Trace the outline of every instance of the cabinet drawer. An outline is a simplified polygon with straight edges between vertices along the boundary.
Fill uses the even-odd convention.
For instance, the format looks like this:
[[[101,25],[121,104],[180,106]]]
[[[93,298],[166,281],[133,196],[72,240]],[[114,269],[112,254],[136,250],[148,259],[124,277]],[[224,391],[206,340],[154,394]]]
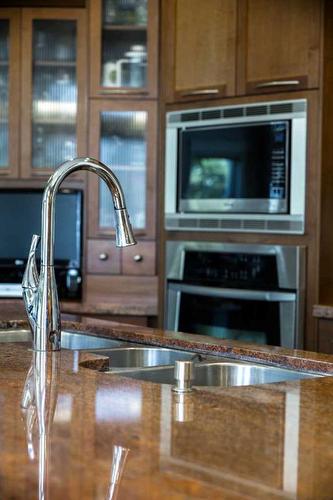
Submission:
[[[139,241],[136,245],[122,249],[122,268],[123,274],[130,275],[155,275],[155,242],[143,242]]]
[[[115,246],[115,242],[112,238],[107,240],[88,240],[87,245],[87,272],[90,273],[116,274],[120,274],[121,268],[121,250]]]

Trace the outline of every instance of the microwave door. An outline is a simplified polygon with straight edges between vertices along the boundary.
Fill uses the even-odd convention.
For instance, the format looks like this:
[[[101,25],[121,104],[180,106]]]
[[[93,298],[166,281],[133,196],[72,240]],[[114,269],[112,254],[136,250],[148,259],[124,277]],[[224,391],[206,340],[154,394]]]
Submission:
[[[292,293],[259,291],[251,290],[226,289],[183,284],[169,283],[167,299],[167,328],[176,331],[180,330],[191,333],[205,334],[227,339],[239,339],[246,341],[295,347],[295,328],[296,294]],[[185,303],[183,302],[190,301],[190,310],[195,312],[188,321]],[[243,316],[243,324],[239,321]],[[251,324],[251,328],[247,328],[247,324]],[[209,317],[208,322],[203,319]],[[221,308],[225,309],[221,314]],[[189,299],[190,295],[194,299]]]
[[[290,125],[288,121],[275,121],[277,122],[245,123],[226,126],[188,128],[179,133],[179,180],[179,194],[178,207],[180,212],[200,212],[283,213],[288,210],[289,144]]]

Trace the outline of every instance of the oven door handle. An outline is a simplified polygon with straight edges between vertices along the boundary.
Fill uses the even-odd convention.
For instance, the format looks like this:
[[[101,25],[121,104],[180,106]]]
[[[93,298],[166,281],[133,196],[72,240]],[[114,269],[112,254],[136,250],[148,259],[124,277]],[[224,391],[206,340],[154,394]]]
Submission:
[[[270,302],[296,302],[296,294],[294,293],[256,290],[236,289],[201,286],[171,283],[169,283],[168,288],[173,291],[182,292],[190,294],[234,299],[253,300],[258,300]]]

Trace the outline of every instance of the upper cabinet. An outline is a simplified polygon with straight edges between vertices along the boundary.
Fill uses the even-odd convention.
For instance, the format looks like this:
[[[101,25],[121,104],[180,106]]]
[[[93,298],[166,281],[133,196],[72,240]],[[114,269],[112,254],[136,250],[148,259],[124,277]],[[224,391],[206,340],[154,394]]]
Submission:
[[[322,4],[320,0],[205,0],[162,0],[162,51],[164,95],[167,102],[175,102],[261,93],[286,91],[318,87],[320,68],[320,43]]]
[[[21,93],[22,97],[21,118],[22,151],[21,172],[22,177],[48,176],[60,163],[76,156],[86,155],[86,123],[85,116],[86,102],[86,37],[85,14],[83,10],[69,9],[23,9],[22,14],[22,78]]]
[[[0,12],[0,176],[13,177],[17,177],[19,166],[19,134],[17,133],[19,126],[19,87],[20,65],[19,61],[20,51],[19,35],[20,29],[20,11],[16,9],[1,9]]]
[[[294,90],[318,87],[319,81],[320,37],[322,1],[317,0],[257,0],[239,0],[239,24],[240,28],[239,35],[240,44],[238,86],[238,94],[246,94]]]
[[[121,95],[121,97],[156,97],[157,93],[158,53],[158,0],[90,0],[90,33],[91,37],[90,44],[90,95],[94,97],[102,95]]]
[[[166,101],[176,101],[193,100],[193,98],[205,98],[235,95],[236,34],[236,24],[237,2],[233,0],[164,0],[162,4],[163,27],[162,50],[162,61],[164,65],[164,80]]]
[[[92,101],[90,109],[90,155],[99,159],[111,167],[122,185],[132,225],[136,235],[141,237],[154,238],[155,234],[156,148],[157,140],[156,130],[157,126],[157,107],[155,101],[104,100],[100,99]],[[114,234],[115,222],[111,196],[106,184],[95,176],[89,176],[89,220],[88,224],[90,237],[97,237]]]

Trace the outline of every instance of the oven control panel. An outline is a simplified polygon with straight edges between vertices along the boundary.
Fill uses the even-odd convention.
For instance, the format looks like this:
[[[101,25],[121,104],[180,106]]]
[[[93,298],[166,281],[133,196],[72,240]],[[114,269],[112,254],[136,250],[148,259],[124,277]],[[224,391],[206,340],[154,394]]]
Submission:
[[[185,254],[183,280],[189,283],[198,283],[213,286],[225,286],[238,288],[277,289],[279,288],[278,281],[277,264],[275,255],[267,255],[240,253],[233,253],[198,251],[186,251]]]

